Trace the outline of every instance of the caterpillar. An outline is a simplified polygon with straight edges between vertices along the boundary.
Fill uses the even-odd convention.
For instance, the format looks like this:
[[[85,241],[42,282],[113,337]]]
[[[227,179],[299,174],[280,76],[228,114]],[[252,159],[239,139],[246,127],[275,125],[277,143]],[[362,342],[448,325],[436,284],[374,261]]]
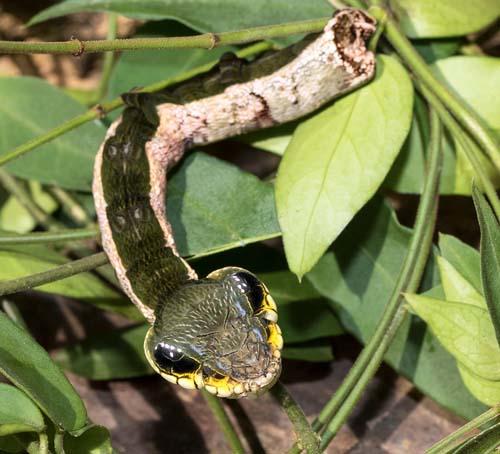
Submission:
[[[95,159],[93,193],[104,249],[125,292],[151,325],[144,342],[145,355],[154,370],[167,380],[189,389],[204,389],[220,397],[236,398],[260,394],[271,387],[280,375],[283,340],[278,321],[277,307],[265,284],[249,271],[234,266],[217,270],[200,279],[186,261],[178,254],[170,225],[165,216],[166,174],[191,147],[207,144],[247,132],[280,124],[299,118],[370,80],[374,74],[375,58],[365,45],[377,26],[375,20],[360,10],[347,8],[337,12],[319,35],[307,37],[293,46],[248,62],[226,53],[213,70],[188,82],[157,93],[127,93],[122,96],[126,106],[122,114],[109,128]]]

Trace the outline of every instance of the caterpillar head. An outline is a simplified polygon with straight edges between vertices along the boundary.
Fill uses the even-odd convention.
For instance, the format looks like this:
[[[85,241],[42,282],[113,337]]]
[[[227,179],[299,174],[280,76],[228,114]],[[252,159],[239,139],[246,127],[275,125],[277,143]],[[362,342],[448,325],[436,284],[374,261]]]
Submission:
[[[186,388],[195,389],[203,388],[220,397],[238,398],[249,395],[257,395],[274,385],[281,370],[281,352],[283,341],[277,319],[276,305],[266,287],[255,275],[241,268],[229,267],[212,272],[205,278],[185,285],[175,292],[157,311],[155,324],[149,331],[145,341],[146,356],[154,369],[168,381],[177,383]]]

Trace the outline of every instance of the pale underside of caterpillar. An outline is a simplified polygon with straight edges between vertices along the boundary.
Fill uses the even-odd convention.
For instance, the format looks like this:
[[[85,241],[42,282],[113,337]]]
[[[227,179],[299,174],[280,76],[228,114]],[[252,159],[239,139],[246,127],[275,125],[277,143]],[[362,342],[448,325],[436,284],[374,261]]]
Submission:
[[[166,174],[182,157],[186,151],[196,145],[204,145],[247,132],[284,123],[306,115],[329,101],[354,89],[372,78],[375,66],[374,55],[366,49],[366,43],[376,28],[375,20],[358,10],[346,9],[336,13],[318,37],[305,39],[293,47],[249,63],[227,55],[211,73],[181,87],[156,95],[124,94],[128,107],[110,127],[95,160],[93,194],[100,227],[103,247],[125,292],[152,326],[145,340],[145,354],[154,369],[166,379],[187,388],[203,388],[221,397],[239,397],[258,394],[271,386],[280,375],[283,340],[277,322],[276,306],[265,285],[248,271],[232,267],[222,268],[199,280],[194,270],[178,254],[170,225],[165,216]]]

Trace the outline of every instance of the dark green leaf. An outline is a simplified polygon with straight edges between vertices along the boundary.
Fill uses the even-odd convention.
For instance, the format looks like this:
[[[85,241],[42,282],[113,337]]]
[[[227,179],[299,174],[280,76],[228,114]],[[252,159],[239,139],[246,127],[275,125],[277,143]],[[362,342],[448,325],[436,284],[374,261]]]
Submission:
[[[20,441],[18,437],[14,435],[6,436],[0,437],[0,453],[13,453],[26,452],[26,445]]]
[[[402,65],[389,56],[379,56],[376,78],[370,84],[341,99],[311,118],[303,122],[296,130],[280,165],[276,186],[276,201],[279,219],[283,234],[285,250],[290,269],[300,277],[310,270],[361,207],[371,198],[383,181],[401,148],[410,127],[413,98],[413,90],[408,74]]]
[[[323,295],[329,298],[344,328],[358,337],[361,341],[366,342],[375,328],[382,310],[389,299],[408,247],[409,231],[398,224],[392,211],[388,206],[375,199],[362,210],[337,240],[332,253],[328,253],[306,277]],[[424,393],[428,395],[445,407],[466,418],[474,417],[484,410],[484,406],[470,395],[459,376],[454,359],[417,317],[412,317],[400,329],[386,358],[388,362],[400,373],[407,377]],[[434,275],[432,282],[424,283],[423,290],[436,285],[438,278]]]
[[[460,47],[460,40],[455,38],[450,38],[448,39],[420,40],[413,41],[413,44],[415,48],[425,60],[429,64],[441,59],[449,57],[457,53]]]
[[[170,179],[167,189],[167,213],[173,228],[177,246],[182,255],[204,255],[273,237],[279,236],[280,232],[275,213],[273,190],[272,186],[261,181],[256,177],[216,158],[198,152],[190,155]]]
[[[333,312],[326,302],[310,283],[306,281],[299,283],[295,275],[287,271],[279,271],[274,273],[259,274],[260,278],[265,282],[278,306],[279,318],[278,322],[283,334],[285,344],[306,341],[323,337],[328,337],[342,334],[343,331]]]
[[[102,426],[93,425],[85,428],[85,430],[77,436],[73,436],[70,434],[64,434],[64,448],[66,453],[77,454],[113,454],[113,450],[111,443],[110,435],[108,429]]]
[[[482,293],[482,288],[480,272],[480,256],[478,251],[472,247],[464,243],[457,238],[446,234],[439,234],[439,247],[441,254],[447,261],[451,263],[456,270],[474,287],[477,292]]]
[[[76,102],[61,90],[40,79],[28,77],[0,77],[0,133],[2,141],[1,155],[13,147],[19,145],[76,116],[85,112],[85,108]],[[66,188],[84,190],[90,190],[94,157],[104,137],[105,128],[95,121],[84,125],[38,148],[36,152],[24,156],[8,164],[7,169],[17,176],[46,183],[59,185]]]
[[[37,406],[33,402],[24,392],[8,384],[0,383],[0,436],[8,435],[21,432],[31,432],[29,431],[40,432],[45,428],[43,417]]]
[[[497,341],[500,347],[500,239],[500,227],[496,218],[489,204],[484,197],[474,185],[472,192],[481,232],[481,243],[480,247],[481,267],[481,276],[484,295],[495,331]]]
[[[496,0],[477,0],[473,2],[466,0],[441,0],[437,2],[433,0],[390,0],[389,4],[399,21],[401,26],[408,36],[415,38],[438,38],[468,34],[478,31],[495,20],[500,13],[500,3]]]
[[[327,3],[321,0],[310,0],[306,2],[299,0],[274,0],[270,3],[266,0],[212,0],[208,2],[201,0],[192,0],[188,2],[173,0],[162,0],[138,2],[134,0],[94,0],[90,2],[86,0],[66,0],[39,13],[31,19],[30,25],[55,17],[59,17],[67,14],[84,11],[110,11],[119,13],[133,18],[154,20],[172,18],[188,25],[199,31],[206,31],[219,32],[263,25],[276,24],[292,21],[297,21],[331,15],[333,10]]]
[[[312,362],[331,362],[334,358],[330,341],[326,339],[320,339],[312,342],[285,345],[282,354],[283,358],[291,360],[298,360]]]
[[[146,324],[141,324],[133,327],[104,333],[96,333],[84,340],[69,347],[58,350],[54,357],[59,366],[76,374],[92,380],[107,380],[121,378],[128,378],[147,375],[154,373],[144,355],[143,346],[145,335],[150,326]]]
[[[29,334],[9,319],[4,313],[0,311],[0,371],[29,396],[58,427],[70,431],[77,430],[83,427],[86,422],[87,416],[84,404],[72,386],[61,371],[52,361],[46,351],[31,338]]]

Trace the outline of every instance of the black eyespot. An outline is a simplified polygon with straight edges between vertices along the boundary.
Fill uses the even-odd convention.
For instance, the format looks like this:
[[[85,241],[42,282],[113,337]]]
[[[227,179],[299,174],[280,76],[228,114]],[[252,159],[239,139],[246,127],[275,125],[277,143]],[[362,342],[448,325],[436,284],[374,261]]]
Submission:
[[[236,282],[237,286],[241,291],[245,293],[252,307],[255,311],[259,310],[263,302],[264,298],[264,291],[261,282],[253,275],[249,273],[243,272],[237,272],[232,277],[235,282]]]
[[[173,372],[179,374],[184,374],[194,372],[199,369],[200,365],[197,361],[186,356],[184,354],[180,349],[171,345],[161,342],[155,346],[153,354],[156,363],[159,367],[161,369],[168,372]]]

